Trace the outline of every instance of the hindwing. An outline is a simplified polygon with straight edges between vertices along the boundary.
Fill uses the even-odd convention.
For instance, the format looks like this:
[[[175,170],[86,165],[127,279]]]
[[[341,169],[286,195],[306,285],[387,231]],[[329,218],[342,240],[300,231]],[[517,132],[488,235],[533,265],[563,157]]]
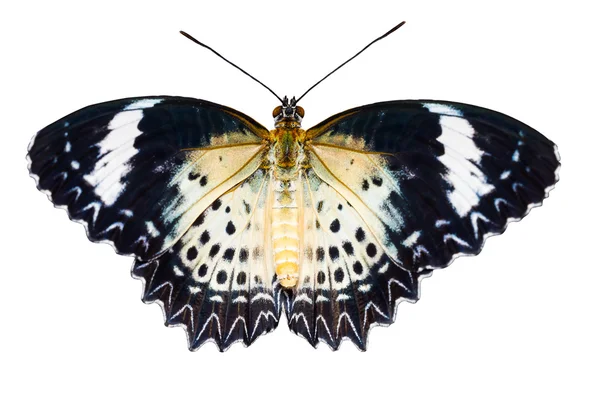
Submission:
[[[147,302],[161,301],[167,325],[183,325],[186,330],[190,349],[195,350],[207,341],[213,341],[223,351],[238,340],[248,345],[261,335],[275,329],[280,318],[281,288],[276,279],[272,255],[268,250],[270,221],[269,194],[272,190],[272,179],[267,171],[260,169],[239,185],[221,196],[202,213],[180,239],[165,253],[150,261],[136,261],[132,274],[145,282],[143,300]]]

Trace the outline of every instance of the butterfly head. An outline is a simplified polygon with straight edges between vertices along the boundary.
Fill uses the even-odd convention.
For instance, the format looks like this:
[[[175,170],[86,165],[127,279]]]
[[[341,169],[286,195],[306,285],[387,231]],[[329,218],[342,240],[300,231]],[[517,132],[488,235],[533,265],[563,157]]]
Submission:
[[[275,122],[276,127],[284,125],[293,125],[296,127],[300,127],[301,122],[304,115],[304,109],[298,105],[294,96],[290,101],[286,95],[283,99],[282,105],[276,107],[273,111],[273,115]]]

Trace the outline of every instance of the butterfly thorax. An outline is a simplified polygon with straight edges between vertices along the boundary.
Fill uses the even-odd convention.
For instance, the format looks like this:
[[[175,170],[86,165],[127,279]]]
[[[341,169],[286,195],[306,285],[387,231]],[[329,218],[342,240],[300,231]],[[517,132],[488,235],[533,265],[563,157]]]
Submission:
[[[274,167],[275,177],[282,180],[292,180],[296,178],[305,160],[304,155],[303,143],[305,136],[305,131],[299,127],[284,126],[280,126],[270,132],[272,143],[272,148],[271,163]]]

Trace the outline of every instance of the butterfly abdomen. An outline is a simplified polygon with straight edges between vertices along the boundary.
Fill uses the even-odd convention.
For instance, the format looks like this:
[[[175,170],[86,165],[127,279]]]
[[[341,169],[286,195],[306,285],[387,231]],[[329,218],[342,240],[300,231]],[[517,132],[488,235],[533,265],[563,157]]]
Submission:
[[[299,218],[297,194],[296,187],[293,181],[276,181],[274,192],[272,210],[272,239],[273,253],[277,277],[282,286],[288,288],[295,287],[298,280],[299,272],[299,246],[300,242],[299,227]]]

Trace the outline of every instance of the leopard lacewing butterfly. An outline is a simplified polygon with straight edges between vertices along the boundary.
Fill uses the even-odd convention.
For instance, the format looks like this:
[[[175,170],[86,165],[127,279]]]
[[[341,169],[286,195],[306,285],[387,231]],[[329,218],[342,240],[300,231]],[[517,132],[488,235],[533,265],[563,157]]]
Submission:
[[[300,125],[305,111],[297,104],[318,82],[297,99],[280,98],[268,87],[206,45],[182,32],[186,37],[208,49],[268,89],[281,103],[273,112],[275,128],[270,131],[239,111],[203,100],[182,97],[156,96],[123,99],[89,106],[60,119],[37,133],[29,147],[30,173],[55,205],[66,209],[71,219],[83,223],[91,241],[111,243],[118,253],[135,256],[132,275],[144,282],[143,301],[162,304],[167,325],[184,326],[191,351],[212,340],[223,351],[238,340],[248,345],[277,326],[284,310],[290,330],[316,345],[323,341],[335,350],[345,338],[364,351],[371,326],[392,324],[399,300],[418,301],[420,279],[449,264],[458,255],[479,253],[487,236],[503,233],[509,221],[522,219],[532,207],[540,205],[558,179],[559,158],[556,146],[536,130],[506,115],[477,106],[437,100],[407,100],[376,103],[341,112],[305,131]],[[402,22],[330,73],[324,79],[372,45],[402,26]]]

